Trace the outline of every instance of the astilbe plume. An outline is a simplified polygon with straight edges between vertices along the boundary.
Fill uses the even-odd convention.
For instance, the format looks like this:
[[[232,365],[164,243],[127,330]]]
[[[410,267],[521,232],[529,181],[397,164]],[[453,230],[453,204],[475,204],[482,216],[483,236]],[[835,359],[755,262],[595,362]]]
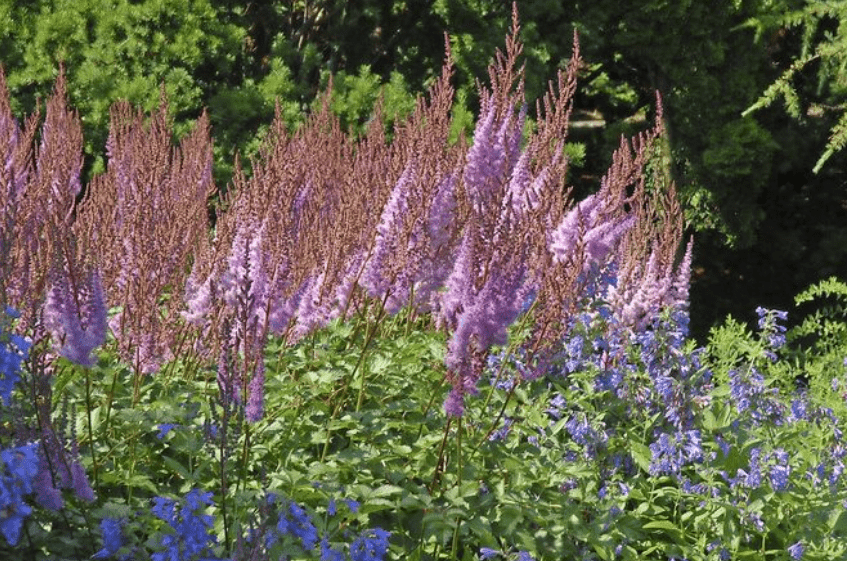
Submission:
[[[182,139],[178,148],[171,146],[172,129],[167,114],[167,102],[163,92],[160,107],[147,118],[124,101],[116,104],[111,108],[111,128],[107,146],[108,165],[106,173],[93,179],[75,225],[80,239],[85,239],[102,264],[109,302],[124,308],[109,321],[122,358],[140,373],[153,373],[175,355],[179,332],[178,312],[183,303],[177,296],[185,283],[186,265],[208,232],[207,199],[214,190],[211,174],[212,154],[208,117],[203,113],[190,134]]]
[[[451,253],[457,238],[458,226],[454,220],[456,203],[456,179],[461,146],[448,144],[453,90],[449,82],[452,72],[452,62],[448,48],[446,61],[440,78],[430,89],[426,98],[419,98],[414,113],[405,121],[396,127],[393,148],[394,159],[403,169],[384,205],[359,283],[373,297],[386,302],[385,311],[391,315],[407,304],[430,309],[435,292],[443,283],[448,271]]]
[[[549,254],[539,262],[545,265],[537,268],[539,278],[534,327],[526,345],[540,369],[555,361],[559,351],[557,341],[566,341],[573,322],[567,319],[577,308],[589,309],[602,302],[601,308],[615,317],[609,326],[636,333],[655,321],[663,309],[672,308],[686,314],[691,253],[691,243],[681,260],[678,256],[682,234],[682,213],[676,201],[674,187],[666,182],[660,172],[651,177],[645,172],[655,162],[656,148],[663,134],[661,105],[659,101],[657,124],[629,141],[623,139],[601,184],[600,190],[565,212],[548,237]]]
[[[106,338],[106,309],[100,275],[93,267],[89,267],[82,278],[78,278],[68,267],[56,267],[43,309],[44,326],[51,335],[55,352],[59,355],[79,365],[92,366],[96,360],[90,355],[93,349],[103,344]]]
[[[672,309],[682,312],[687,312],[693,241],[689,241],[681,258],[679,257],[683,228],[683,216],[673,186],[666,184],[666,174],[659,170],[652,174],[652,187],[640,201],[634,201],[641,206],[635,209],[638,218],[624,236],[614,266],[615,283],[608,287],[605,296],[619,321],[635,331],[642,331],[657,319],[662,309]],[[663,130],[662,121],[661,100],[657,101],[657,125],[653,130],[637,138],[636,149],[646,157],[655,156]]]
[[[262,352],[268,332],[270,300],[277,269],[270,270],[269,255],[265,248],[266,228],[258,214],[256,192],[244,189],[244,177],[239,172],[235,181],[235,198],[227,200],[237,210],[221,216],[217,221],[214,248],[206,243],[198,252],[194,267],[186,282],[185,300],[187,309],[181,313],[188,322],[200,328],[204,345],[198,348],[201,355],[209,356],[211,352],[225,353],[217,363],[221,372],[218,378],[222,396],[226,402],[240,402],[244,395],[248,420],[255,421],[261,418],[263,395]]]
[[[437,190],[439,203],[449,206],[451,182],[447,179],[457,158],[444,148],[448,133],[451,94],[448,68],[433,90],[430,103],[420,101],[415,114],[395,131],[395,146],[387,146],[379,118],[375,118],[365,137],[354,144],[342,133],[337,119],[329,111],[329,92],[320,107],[293,136],[286,131],[279,111],[249,180],[237,173],[227,211],[218,215],[214,239],[199,250],[187,283],[185,319],[218,338],[212,349],[228,344],[255,358],[250,364],[258,368],[266,334],[273,334],[293,342],[360,305],[355,291],[370,279],[374,295],[384,296],[389,284],[376,285],[377,279],[392,278],[399,303],[418,281],[428,284],[430,294],[437,286],[432,260],[445,258],[450,237],[445,224],[432,217],[439,212],[426,203]],[[401,235],[387,225],[378,226],[381,216],[372,209],[385,207],[393,187],[406,164],[427,181],[415,181],[410,191],[416,202],[397,218],[403,225]],[[239,394],[260,385],[258,374],[252,378],[245,373],[233,373]],[[371,258],[378,243],[383,247],[376,252],[383,257],[391,244],[391,259]],[[215,335],[225,323],[237,332]],[[398,205],[408,204],[407,196],[394,197]],[[388,240],[398,235],[406,236],[401,244]],[[385,270],[379,263],[392,266],[398,275]],[[439,241],[427,248],[427,236]],[[259,397],[249,398],[257,406]]]
[[[38,114],[33,115],[22,130],[12,114],[4,70],[0,67],[0,306],[5,306],[8,302],[20,302],[28,292],[27,252],[15,252],[23,226],[22,221],[25,217],[25,194],[33,163],[33,141],[37,128]]]
[[[458,214],[464,225],[460,246],[451,272],[446,281],[438,322],[451,332],[445,361],[452,389],[445,404],[446,413],[455,417],[463,413],[463,395],[476,392],[476,383],[484,367],[486,354],[492,345],[505,344],[508,327],[525,308],[526,302],[537,289],[536,269],[540,246],[538,224],[550,220],[553,205],[564,202],[557,190],[562,188],[566,165],[561,153],[566,134],[579,55],[577,42],[567,76],[560,74],[557,89],[545,98],[544,124],[528,141],[522,154],[521,143],[525,114],[521,71],[515,68],[522,48],[517,38],[519,30],[515,9],[511,36],[507,40],[506,53],[498,52],[489,70],[492,91],[482,90],[481,115],[463,168]]]
[[[49,333],[56,353],[76,363],[89,366],[94,363],[90,352],[105,341],[106,311],[99,271],[93,257],[87,254],[87,246],[79,243],[72,228],[77,198],[81,191],[82,135],[79,116],[67,108],[63,71],[57,80],[54,93],[48,101],[41,139],[35,158],[34,170],[23,190],[17,184],[12,197],[25,196],[20,226],[17,230],[16,249],[19,256],[28,255],[16,271],[20,287],[29,286],[35,293],[28,304],[29,316],[23,320],[21,329],[30,328],[37,340]]]
[[[3,189],[9,197],[3,201],[3,224],[0,231],[4,248],[4,274],[10,274],[3,282],[9,290],[4,296],[21,312],[19,330],[30,330],[38,339],[44,335],[40,315],[48,287],[49,277],[57,272],[55,265],[64,261],[67,273],[75,272],[83,260],[84,249],[77,247],[71,228],[76,207],[76,198],[81,191],[80,173],[82,165],[82,134],[79,116],[67,108],[64,75],[62,70],[48,101],[40,141],[34,153],[31,145],[36,127],[37,114],[30,118],[23,134],[17,128],[6,105],[3,109],[7,147]],[[8,93],[4,92],[4,103],[8,104]]]
[[[433,84],[425,96],[417,98],[414,112],[395,126],[394,139],[387,157],[391,173],[386,176],[389,181],[378,222],[374,226],[376,232],[368,241],[367,260],[358,283],[370,296],[385,302],[385,312],[394,313],[407,303],[414,311],[427,312],[437,308],[438,290],[443,284],[450,269],[460,230],[456,214],[458,177],[461,172],[460,163],[465,147],[463,142],[450,143],[450,114],[454,92],[450,82],[453,71],[453,64],[449,41],[445,41],[446,55],[440,78]]]
[[[581,253],[580,260],[584,274],[604,268],[617,259],[617,251],[626,234],[632,227],[647,218],[641,214],[645,206],[644,197],[644,170],[651,153],[652,144],[661,132],[661,120],[653,130],[637,135],[631,142],[622,137],[620,145],[613,155],[611,166],[602,179],[599,191],[587,197],[568,212],[550,235],[549,249],[558,263],[574,262],[574,253]]]
[[[247,180],[239,171],[224,203],[228,208],[217,216],[214,240],[200,244],[192,270],[185,283],[185,319],[199,328],[203,343],[197,350],[205,358],[215,358],[225,349],[231,350],[222,391],[239,401],[244,397],[251,422],[261,417],[261,393],[263,382],[262,352],[269,333],[295,340],[337,316],[344,297],[337,289],[339,280],[347,274],[353,250],[351,238],[344,232],[346,224],[358,214],[344,210],[345,191],[338,184],[338,178],[349,177],[354,160],[351,148],[325,102],[322,110],[315,115],[293,136],[288,135],[278,110],[268,138],[254,166],[253,176]],[[319,167],[312,163],[315,157],[323,158]]]

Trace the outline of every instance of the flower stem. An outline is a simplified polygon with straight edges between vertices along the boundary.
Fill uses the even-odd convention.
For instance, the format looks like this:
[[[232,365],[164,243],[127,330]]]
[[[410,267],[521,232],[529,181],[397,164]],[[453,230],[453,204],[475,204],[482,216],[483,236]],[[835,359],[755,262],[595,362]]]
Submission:
[[[92,470],[95,488],[98,488],[98,464],[93,433],[92,413],[91,394],[91,386],[90,369],[86,367],[85,369],[86,397],[85,395],[86,401],[87,423],[89,443],[92,459]]]

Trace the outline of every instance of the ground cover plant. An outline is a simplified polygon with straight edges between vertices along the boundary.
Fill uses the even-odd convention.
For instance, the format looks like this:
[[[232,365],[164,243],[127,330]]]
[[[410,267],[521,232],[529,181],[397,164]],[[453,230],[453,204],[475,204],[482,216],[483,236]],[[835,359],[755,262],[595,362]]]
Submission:
[[[349,138],[325,105],[294,132],[277,118],[249,178],[239,174],[212,223],[206,205],[213,192],[210,130],[205,117],[174,147],[166,103],[147,117],[126,104],[113,106],[106,172],[83,187],[80,118],[66,105],[61,77],[41,119],[14,120],[6,93],[0,99],[1,200],[0,275],[4,311],[0,344],[0,553],[5,559],[207,559],[835,559],[845,557],[847,527],[843,429],[847,388],[844,285],[833,278],[798,296],[798,304],[827,297],[831,303],[789,332],[784,311],[759,309],[757,333],[729,318],[701,349],[688,337],[688,290],[692,243],[684,239],[681,213],[664,165],[661,123],[620,144],[596,194],[575,202],[567,189],[568,122],[580,64],[579,45],[529,120],[524,97],[516,15],[512,32],[491,65],[472,138],[451,140],[451,60],[409,117],[386,136],[378,110],[363,137]]]

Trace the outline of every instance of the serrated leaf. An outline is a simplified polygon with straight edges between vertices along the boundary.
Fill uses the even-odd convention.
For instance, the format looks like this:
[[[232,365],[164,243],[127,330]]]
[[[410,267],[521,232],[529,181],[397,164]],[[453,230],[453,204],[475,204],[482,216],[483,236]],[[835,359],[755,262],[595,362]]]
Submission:
[[[652,456],[652,454],[649,447],[639,442],[630,442],[630,452],[635,463],[645,472],[649,472]]]

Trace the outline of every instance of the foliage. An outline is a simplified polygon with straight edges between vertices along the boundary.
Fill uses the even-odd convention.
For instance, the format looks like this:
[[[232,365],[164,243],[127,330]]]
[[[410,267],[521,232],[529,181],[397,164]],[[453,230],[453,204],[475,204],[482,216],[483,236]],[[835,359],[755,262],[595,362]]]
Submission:
[[[141,3],[122,0],[106,6],[99,0],[88,0],[80,2],[4,2],[7,15],[0,36],[3,47],[3,61],[10,87],[18,104],[16,110],[32,110],[35,99],[46,97],[60,64],[69,69],[69,96],[86,117],[87,154],[96,156],[106,137],[110,106],[120,98],[149,110],[158,105],[161,88],[167,93],[172,109],[181,122],[186,117],[196,118],[202,105],[208,101],[214,75],[227,75],[235,66],[243,31],[219,19],[212,3],[206,0],[193,1],[190,5],[170,0],[149,0]]]
[[[844,379],[843,373],[847,367],[844,349],[847,344],[847,326],[844,321],[847,316],[847,284],[833,277],[820,282],[810,287],[796,297],[796,304],[801,305],[815,303],[815,310],[804,318],[802,322],[788,332],[789,341],[794,342],[798,350],[795,360],[801,372],[801,381],[808,386],[809,392],[836,411],[843,412],[845,407],[844,397],[847,392],[847,383]]]
[[[335,323],[292,346],[277,340],[266,347],[269,381],[266,419],[247,425],[240,414],[225,425],[212,371],[177,362],[134,393],[132,371],[114,362],[110,345],[92,370],[62,362],[54,398],[68,411],[67,430],[74,431],[99,499],[90,507],[67,494],[63,521],[40,507],[25,518],[27,540],[15,550],[58,558],[194,559],[192,552],[243,560],[267,548],[271,557],[360,559],[355,552],[370,549],[378,559],[382,542],[389,558],[493,559],[527,554],[533,558],[715,559],[746,556],[815,559],[835,559],[844,553],[842,417],[818,408],[816,399],[793,396],[767,384],[771,359],[757,352],[774,348],[772,334],[780,332],[765,313],[762,334],[728,333],[711,343],[705,355],[681,338],[674,317],[639,334],[615,333],[602,309],[584,315],[564,345],[570,351],[543,379],[530,383],[519,381],[522,359],[505,348],[491,357],[480,397],[470,402],[460,426],[440,411],[446,338],[421,323],[398,319],[383,323],[367,345],[368,322]],[[763,369],[765,380],[746,379],[748,386],[709,380],[709,372],[723,372],[734,349],[747,349],[731,363],[737,371]],[[66,532],[80,524],[104,541]],[[24,404],[25,383],[15,394],[18,405]],[[690,416],[688,421],[667,415],[674,410]]]
[[[770,105],[782,97],[787,112],[795,119],[824,118],[830,123],[830,135],[824,150],[813,167],[814,173],[818,173],[828,160],[847,145],[847,113],[844,102],[847,82],[847,57],[847,34],[845,28],[847,17],[847,7],[843,3],[811,0],[798,7],[790,5],[769,17],[753,18],[746,24],[755,29],[758,37],[769,27],[781,27],[787,34],[798,29],[801,36],[801,47],[798,55],[773,84],[768,87],[757,101],[746,110],[745,115]],[[817,82],[805,85],[801,75],[817,73]]]
[[[684,246],[682,212],[669,176],[665,114],[659,99],[655,126],[619,142],[597,191],[577,201],[563,188],[572,149],[565,145],[581,63],[579,44],[528,122],[520,29],[515,7],[511,33],[488,67],[489,83],[478,83],[479,116],[470,139],[456,138],[452,56],[448,55],[441,74],[387,134],[373,93],[379,81],[363,66],[358,77],[338,73],[340,99],[327,91],[303,125],[292,131],[287,106],[279,102],[249,176],[238,169],[211,231],[203,205],[214,187],[207,116],[175,147],[165,102],[148,117],[125,102],[112,107],[106,171],[83,187],[81,118],[66,105],[66,80],[57,79],[36,150],[37,116],[18,126],[6,96],[0,96],[2,248],[4,300],[22,308],[0,339],[0,554],[38,559],[410,559],[830,559],[846,555],[843,366],[825,391],[822,366],[845,354],[842,282],[828,281],[797,297],[834,296],[838,306],[788,331],[786,312],[760,308],[754,333],[730,319],[703,349],[689,338],[688,297],[693,243]],[[764,135],[750,119],[732,129],[755,152]],[[406,86],[397,79],[385,97],[401,108]],[[340,105],[359,137],[350,138],[332,104]],[[315,24],[332,22],[326,3],[311,13]],[[707,156],[717,174],[726,155],[717,149]],[[279,85],[295,84],[281,69]]]

